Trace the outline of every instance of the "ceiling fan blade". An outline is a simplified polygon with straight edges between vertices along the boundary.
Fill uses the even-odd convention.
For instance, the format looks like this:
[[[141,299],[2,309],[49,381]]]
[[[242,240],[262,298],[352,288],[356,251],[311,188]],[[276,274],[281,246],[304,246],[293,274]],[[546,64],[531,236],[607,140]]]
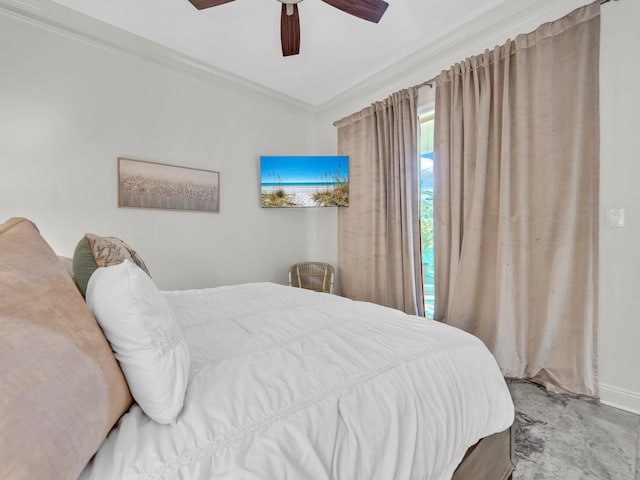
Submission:
[[[299,55],[300,41],[300,27],[298,9],[297,4],[282,4],[281,17],[281,43],[283,56]]]
[[[199,10],[221,5],[230,2],[234,0],[189,0],[189,2],[195,6]]]
[[[326,3],[344,12],[374,23],[378,23],[389,5],[388,3],[382,0],[322,0]]]

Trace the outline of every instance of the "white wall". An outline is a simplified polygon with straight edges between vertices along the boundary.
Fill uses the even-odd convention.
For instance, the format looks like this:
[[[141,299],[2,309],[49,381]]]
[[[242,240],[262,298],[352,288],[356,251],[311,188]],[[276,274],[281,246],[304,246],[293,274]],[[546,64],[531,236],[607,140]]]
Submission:
[[[600,240],[600,279],[599,364],[602,402],[640,413],[640,195],[638,180],[640,176],[640,139],[638,115],[640,111],[640,56],[637,50],[640,45],[640,29],[637,24],[640,14],[640,2],[633,0],[622,0],[602,6],[601,77],[601,211],[593,213],[601,217]],[[336,146],[337,138],[332,122],[360,109],[400,89],[426,81],[444,69],[468,56],[477,54],[518,34],[531,31],[544,22],[554,20],[587,2],[580,0],[561,0],[554,2],[540,2],[521,0],[504,5],[471,23],[462,31],[398,63],[393,69],[383,72],[328,103],[319,113],[318,143]],[[605,227],[604,214],[606,208],[625,207],[627,226],[621,230]],[[521,8],[521,13],[508,10]]]
[[[199,287],[258,280],[286,282],[286,270],[292,262],[311,259],[330,260],[335,256],[335,209],[260,209],[259,204],[258,155],[263,154],[311,154],[314,143],[314,119],[298,107],[225,81],[188,75],[123,52],[98,45],[0,14],[0,223],[12,216],[26,216],[34,221],[57,253],[71,256],[76,244],[85,232],[118,236],[132,245],[145,260],[159,286],[166,289]],[[118,156],[220,171],[221,177],[221,213],[117,209],[116,166]]]
[[[640,17],[640,3],[636,0],[621,0],[605,5],[602,10],[601,70],[601,148],[600,310],[600,364],[601,397],[604,402],[630,409],[640,414],[640,189],[637,184],[640,177],[640,117],[640,53],[640,29],[637,24]],[[608,208],[625,208],[626,227],[618,229],[607,227],[604,214]]]

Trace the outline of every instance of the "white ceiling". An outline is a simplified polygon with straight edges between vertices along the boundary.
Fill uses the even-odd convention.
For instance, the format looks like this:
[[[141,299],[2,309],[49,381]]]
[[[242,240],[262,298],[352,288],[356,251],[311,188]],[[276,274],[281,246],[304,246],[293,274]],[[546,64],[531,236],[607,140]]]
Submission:
[[[199,11],[186,0],[53,0],[54,2],[179,52],[218,69],[223,70],[314,106],[321,105],[344,91],[448,34],[472,19],[508,0],[387,0],[390,5],[379,24],[373,24],[344,13],[319,0],[306,0],[299,4],[301,35],[300,55],[282,58],[280,43],[280,4],[275,0],[236,0],[223,5]]]

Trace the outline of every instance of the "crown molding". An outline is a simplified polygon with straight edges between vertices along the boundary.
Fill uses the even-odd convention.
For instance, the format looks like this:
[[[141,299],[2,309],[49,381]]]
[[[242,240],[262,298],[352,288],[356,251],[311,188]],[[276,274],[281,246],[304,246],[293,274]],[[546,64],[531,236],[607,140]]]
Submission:
[[[478,54],[478,45],[482,45],[481,49],[504,43],[509,38],[532,30],[541,24],[556,19],[585,4],[585,0],[555,0],[551,2],[543,0],[508,0],[459,27],[453,32],[428,45],[387,68],[339,94],[316,108],[316,116],[321,117],[332,116],[334,120],[359,110],[375,101],[381,100],[396,91],[423,83],[433,78],[443,70],[471,55]]]
[[[477,45],[482,44],[488,47],[504,42],[508,38],[533,29],[541,23],[557,18],[584,4],[584,0],[508,0],[460,26],[453,32],[428,45],[319,105],[313,105],[200,61],[176,51],[85,15],[49,0],[0,0],[0,13],[13,17],[56,33],[65,35],[101,48],[122,52],[171,69],[193,75],[208,81],[246,94],[251,92],[271,101],[319,118],[332,115],[336,118],[341,118],[375,101],[380,100],[398,90],[422,83],[467,56],[477,54]]]
[[[310,104],[205,63],[186,55],[63,6],[49,0],[0,0],[0,15],[12,17],[55,33],[64,35],[98,47],[131,55],[176,71],[194,75],[205,80],[245,94],[249,92],[257,94],[262,98],[311,114],[315,113],[315,107]]]

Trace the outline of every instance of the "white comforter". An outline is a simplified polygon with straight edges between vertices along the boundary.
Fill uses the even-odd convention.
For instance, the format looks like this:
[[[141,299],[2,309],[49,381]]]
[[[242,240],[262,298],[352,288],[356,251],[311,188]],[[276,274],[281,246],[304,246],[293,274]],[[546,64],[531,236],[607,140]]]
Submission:
[[[184,408],[175,426],[154,424],[135,404],[119,422],[83,474],[81,479],[147,479],[224,480],[393,479],[448,480],[467,448],[485,436],[505,430],[513,421],[514,409],[508,390],[492,355],[478,339],[452,327],[371,304],[273,284],[248,284],[201,290],[165,293],[191,346],[192,364]]]

